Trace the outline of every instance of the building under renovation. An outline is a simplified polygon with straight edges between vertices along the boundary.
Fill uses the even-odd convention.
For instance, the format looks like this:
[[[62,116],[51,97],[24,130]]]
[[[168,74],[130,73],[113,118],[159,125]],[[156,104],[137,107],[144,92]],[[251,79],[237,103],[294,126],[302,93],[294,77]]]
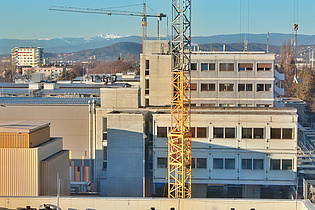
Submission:
[[[267,191],[271,189],[283,192],[282,198],[290,196],[297,177],[297,123],[298,119],[295,108],[274,108],[274,98],[282,94],[281,81],[285,77],[274,69],[274,55],[261,52],[192,52],[191,90],[192,176],[192,197],[213,197],[217,196],[230,197],[277,197]],[[117,86],[111,85],[100,88],[100,98],[68,98],[48,97],[37,100],[0,98],[0,104],[6,105],[0,109],[0,121],[20,120],[21,118],[50,121],[53,135],[64,137],[64,149],[70,150],[71,185],[76,192],[84,191],[88,181],[92,182],[92,191],[98,192],[103,196],[167,196],[167,190],[165,186],[167,182],[167,136],[170,129],[171,73],[172,59],[167,41],[146,41],[140,63],[140,88],[135,86]]]

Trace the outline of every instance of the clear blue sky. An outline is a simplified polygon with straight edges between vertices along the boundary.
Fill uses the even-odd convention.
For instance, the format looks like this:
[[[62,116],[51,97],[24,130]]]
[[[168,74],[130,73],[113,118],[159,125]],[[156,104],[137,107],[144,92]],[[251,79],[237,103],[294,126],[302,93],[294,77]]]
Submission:
[[[139,4],[144,0],[26,0],[0,0],[0,38],[17,38],[21,39],[44,38],[91,36],[102,34],[141,35],[141,17],[113,16],[50,11],[48,10],[50,6],[65,6],[95,8],[105,8],[124,5]],[[234,34],[241,33],[253,33],[257,34],[262,33],[292,33],[293,23],[299,22],[299,34],[305,34],[314,35],[315,31],[314,22],[315,0],[192,0],[192,35],[199,35]],[[162,12],[167,14],[171,20],[171,0],[147,0],[147,5],[158,13]],[[148,22],[148,35],[156,35],[156,18],[151,18]],[[141,6],[135,7],[116,9],[119,10],[142,11]],[[161,24],[161,34],[166,34],[166,19]],[[240,4],[242,13],[240,19]],[[148,7],[148,13],[153,13]]]

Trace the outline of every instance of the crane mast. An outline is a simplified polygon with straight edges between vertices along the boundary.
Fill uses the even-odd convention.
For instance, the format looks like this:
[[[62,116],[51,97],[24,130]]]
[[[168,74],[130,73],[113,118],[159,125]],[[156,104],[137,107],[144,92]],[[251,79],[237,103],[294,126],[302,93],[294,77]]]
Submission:
[[[190,80],[191,46],[191,0],[172,0],[172,31],[171,52],[173,57],[171,99],[171,129],[169,133],[168,152],[168,198],[191,198],[191,147],[190,116]]]

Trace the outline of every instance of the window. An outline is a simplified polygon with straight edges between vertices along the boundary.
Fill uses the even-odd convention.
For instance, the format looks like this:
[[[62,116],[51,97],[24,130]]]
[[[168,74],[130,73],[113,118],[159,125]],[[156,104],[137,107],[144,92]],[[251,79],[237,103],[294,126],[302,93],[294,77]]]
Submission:
[[[145,69],[149,69],[150,68],[150,64],[149,60],[145,60]]]
[[[223,158],[213,158],[213,169],[223,169]]]
[[[149,89],[149,80],[147,78],[145,81],[145,89]]]
[[[205,158],[197,158],[197,168],[207,168],[207,159]]]
[[[191,163],[191,168],[196,168],[195,158],[192,158]]]
[[[236,134],[236,129],[234,128],[226,128],[214,127],[213,130],[213,134],[214,138],[235,138]]]
[[[196,91],[197,89],[197,83],[191,83],[191,91]]]
[[[225,159],[225,169],[235,169],[235,159]]]
[[[242,159],[242,169],[252,169],[252,159]]]
[[[215,63],[201,63],[201,71],[214,71],[215,69]]]
[[[264,137],[264,128],[242,128],[242,138],[253,139],[263,139]]]
[[[293,168],[292,159],[271,159],[270,162],[270,169],[273,170],[292,170]]]
[[[252,71],[253,69],[253,63],[239,63],[238,66],[238,71]]]
[[[213,169],[235,169],[235,159],[233,158],[225,158],[227,159],[219,158],[213,158]]]
[[[282,170],[292,170],[292,160],[290,159],[283,159],[282,162]]]
[[[167,137],[167,127],[157,127],[157,137]]]
[[[107,170],[107,146],[103,146],[103,166],[102,170],[104,171]]]
[[[270,71],[272,67],[272,63],[258,63],[257,66],[257,71]]]
[[[202,83],[201,86],[201,91],[215,91],[215,84],[209,83],[211,84],[207,83]]]
[[[271,128],[271,139],[293,139],[293,129],[291,128]]]
[[[197,63],[191,63],[191,70],[197,70]]]
[[[271,84],[257,84],[257,92],[264,91],[271,91]]]
[[[271,159],[270,162],[270,169],[273,170],[280,170],[280,159]]]
[[[196,131],[195,127],[190,127],[190,131],[192,135],[192,138],[195,138],[196,134],[195,136],[195,131]]]
[[[220,63],[220,71],[234,71],[234,63]]]
[[[234,84],[220,84],[219,89],[220,92],[234,91]]]
[[[103,141],[107,140],[107,118],[105,117],[103,117]]]
[[[197,130],[197,138],[207,138],[207,131],[206,133],[207,129],[206,127],[198,127]]]
[[[167,158],[163,157],[157,157],[157,168],[167,168]]]
[[[263,170],[264,167],[263,166],[264,160],[262,159],[253,159],[253,170]]]
[[[252,91],[253,90],[252,85],[253,84],[238,84],[238,90],[239,92],[244,91]]]

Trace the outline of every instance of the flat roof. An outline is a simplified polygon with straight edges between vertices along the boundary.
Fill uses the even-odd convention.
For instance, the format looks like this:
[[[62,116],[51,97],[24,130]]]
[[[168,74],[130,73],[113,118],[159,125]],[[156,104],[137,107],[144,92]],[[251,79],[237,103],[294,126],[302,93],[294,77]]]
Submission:
[[[44,98],[40,97],[0,97],[0,105],[85,105],[89,104],[89,101],[93,101],[94,99],[97,104],[100,104],[100,98],[92,98],[88,97],[80,98],[70,98],[48,97]]]
[[[0,122],[0,132],[3,133],[30,133],[36,130],[38,130],[45,127],[48,127],[50,123],[49,122],[33,121],[28,121],[24,120],[26,121],[14,121],[4,122]]]

